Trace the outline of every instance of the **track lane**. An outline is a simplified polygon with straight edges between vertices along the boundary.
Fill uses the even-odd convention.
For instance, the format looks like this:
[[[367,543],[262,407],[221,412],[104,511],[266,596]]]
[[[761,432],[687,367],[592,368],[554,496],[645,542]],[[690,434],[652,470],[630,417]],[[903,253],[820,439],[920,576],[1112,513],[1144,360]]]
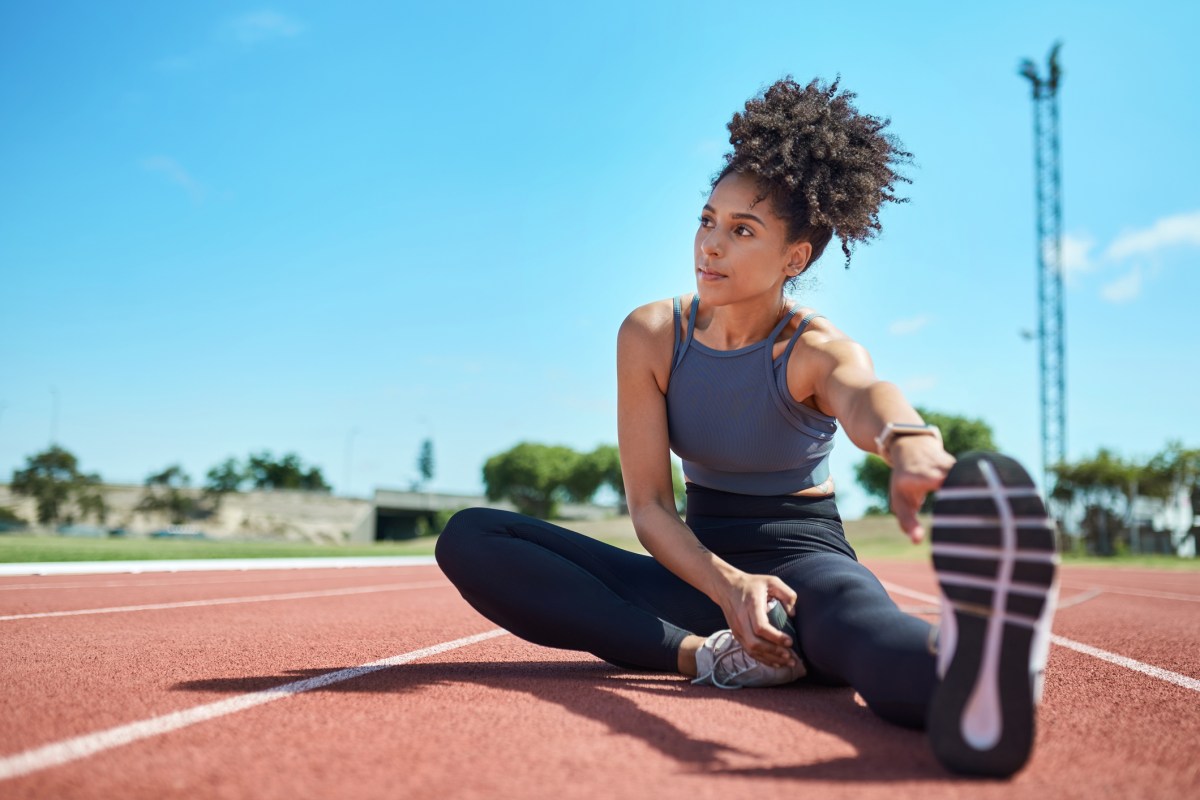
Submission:
[[[93,581],[80,581],[77,576],[48,580],[46,585],[0,592],[0,616],[95,609],[117,606],[196,601],[224,597],[248,597],[267,594],[280,594],[413,581],[446,580],[435,566],[406,568],[347,570],[311,570],[281,574],[258,574],[263,580],[238,572],[216,573],[150,573],[113,581],[111,576],[93,576]],[[0,582],[0,590],[7,584],[29,585],[28,578],[17,581]]]
[[[0,671],[8,688],[3,693],[4,716],[24,723],[0,728],[0,753],[8,754],[63,738],[175,711],[212,698],[207,688],[181,692],[177,687],[223,675],[271,674],[260,688],[297,679],[289,670],[321,670],[365,663],[382,657],[478,632],[478,618],[467,617],[460,623],[437,619],[438,610],[461,608],[461,599],[443,578],[438,588],[325,598],[163,610],[139,613],[24,620],[0,623],[6,645],[0,653]],[[397,583],[430,576],[402,570]]]
[[[922,734],[890,727],[856,704],[849,689],[803,687],[737,693],[690,685],[681,678],[622,672],[587,656],[548,650],[506,637],[374,674],[115,750],[98,759],[75,763],[4,784],[13,796],[231,797],[482,798],[722,798],[760,794],[867,799],[1042,796],[1183,797],[1196,784],[1190,753],[1200,726],[1164,700],[1163,686],[1115,668],[1069,663],[1077,654],[1056,651],[1037,751],[1028,769],[1011,781],[961,780],[945,774],[935,763]],[[1158,700],[1156,712],[1138,712],[1149,697]],[[1119,752],[1123,768],[1115,773],[1110,766]],[[1060,677],[1083,672],[1082,681]]]
[[[1056,635],[1193,679],[1200,678],[1200,603],[1185,602],[1174,598],[1107,593],[1102,589],[1096,590],[1087,576],[1096,573],[1105,578],[1110,570],[1094,569],[1080,571],[1069,565],[1062,569],[1063,582],[1070,588],[1063,588],[1060,599],[1067,601],[1054,619],[1053,631]],[[932,569],[924,564],[874,564],[881,577],[888,575],[896,584],[936,598],[938,590]],[[1162,585],[1157,575],[1140,572],[1122,577],[1124,587],[1134,591],[1156,591],[1152,588]],[[898,595],[893,599],[902,604],[915,602],[912,596]],[[1165,578],[1179,578],[1175,573],[1167,573]],[[1076,598],[1085,601],[1075,604],[1069,602]]]
[[[762,792],[845,797],[1006,797],[1020,795],[1144,797],[1189,796],[1199,785],[1192,752],[1200,735],[1194,694],[1062,648],[1052,649],[1039,747],[1029,768],[1009,784],[950,780],[932,761],[922,736],[885,725],[855,703],[849,690],[806,687],[731,693],[691,686],[678,677],[623,673],[586,656],[546,650],[507,637],[411,664],[138,743],[84,761],[0,784],[5,797],[324,797],[352,795],[359,797],[597,797],[719,797]],[[454,629],[474,632],[489,626],[451,590],[413,593],[412,602],[376,606],[351,598],[211,609],[214,618],[196,630],[186,610],[127,616],[181,615],[152,624],[111,629],[95,656],[106,670],[83,664],[46,677],[71,683],[61,700],[92,706],[79,716],[94,731],[108,692],[120,694],[120,717],[144,699],[146,708],[189,707],[360,663],[395,652],[400,641],[447,640]],[[86,629],[62,618],[45,627],[50,649],[76,654]],[[922,573],[903,564],[893,575],[881,564],[881,577],[918,586]],[[132,685],[129,677],[154,672],[153,679]],[[923,564],[927,590],[937,590]]]

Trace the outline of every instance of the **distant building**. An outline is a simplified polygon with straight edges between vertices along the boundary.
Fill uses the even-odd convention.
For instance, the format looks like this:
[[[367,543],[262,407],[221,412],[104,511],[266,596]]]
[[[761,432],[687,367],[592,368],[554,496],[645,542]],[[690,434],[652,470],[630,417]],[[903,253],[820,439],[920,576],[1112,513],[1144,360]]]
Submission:
[[[473,507],[483,507],[513,511],[516,507],[505,501],[490,501],[484,496],[377,489],[374,495],[372,512],[365,517],[349,538],[352,543],[367,543],[375,541],[412,539],[424,534],[438,531],[439,525],[449,515],[460,510]],[[616,510],[610,507],[587,504],[560,504],[559,515],[562,519],[575,520],[601,519],[614,515]]]

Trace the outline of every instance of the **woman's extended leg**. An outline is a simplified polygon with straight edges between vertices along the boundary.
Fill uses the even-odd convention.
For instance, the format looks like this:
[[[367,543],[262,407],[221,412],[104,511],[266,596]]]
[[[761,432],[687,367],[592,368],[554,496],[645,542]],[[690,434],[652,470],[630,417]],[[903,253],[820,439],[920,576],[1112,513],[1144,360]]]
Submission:
[[[857,561],[841,554],[821,553],[801,558],[774,572],[798,593],[795,622],[801,651],[812,675],[819,680],[847,683],[856,689],[873,711],[888,721],[908,727],[924,727],[929,702],[937,682],[935,656],[930,645],[931,625],[898,609],[876,577]]]
[[[506,511],[476,508],[456,513],[438,539],[436,554],[439,565],[465,598],[481,614],[520,637],[545,646],[586,651],[621,667],[676,672],[679,646],[689,634],[706,635],[726,626],[719,606],[650,557],[632,553],[545,522]]]

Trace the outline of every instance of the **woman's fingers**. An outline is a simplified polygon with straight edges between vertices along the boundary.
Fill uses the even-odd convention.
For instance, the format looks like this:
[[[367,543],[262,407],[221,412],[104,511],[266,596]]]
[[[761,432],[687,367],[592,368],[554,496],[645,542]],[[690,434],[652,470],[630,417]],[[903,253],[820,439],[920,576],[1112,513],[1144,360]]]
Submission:
[[[733,584],[726,616],[734,635],[752,657],[765,664],[775,667],[792,666],[797,659],[791,648],[791,637],[771,624],[767,611],[769,602],[773,598],[781,604],[789,614],[793,613],[797,598],[795,592],[778,578],[764,575],[743,575]]]
[[[955,459],[943,450],[940,444],[928,437],[907,437],[900,442],[910,447],[892,449],[896,460],[892,473],[889,497],[892,512],[896,516],[898,524],[914,543],[919,543],[925,535],[917,515],[927,496],[940,488]]]
[[[911,493],[903,492],[894,487],[891,493],[891,508],[901,529],[907,534],[914,544],[918,543],[923,539],[924,531],[919,522],[917,514],[927,492],[920,492],[914,497]]]
[[[778,579],[770,578],[768,585],[768,599],[764,602],[755,604],[753,624],[753,631],[757,640],[753,646],[747,648],[752,656],[766,664],[776,667],[789,666],[795,664],[796,656],[792,649],[793,642],[790,636],[772,624],[767,612],[769,598],[774,598],[784,604],[785,610],[789,606],[794,609],[796,598],[795,593]]]
[[[781,580],[772,576],[769,580],[768,595],[779,601],[783,606],[788,616],[792,618],[795,614],[795,608],[798,597],[795,591],[789,586]]]

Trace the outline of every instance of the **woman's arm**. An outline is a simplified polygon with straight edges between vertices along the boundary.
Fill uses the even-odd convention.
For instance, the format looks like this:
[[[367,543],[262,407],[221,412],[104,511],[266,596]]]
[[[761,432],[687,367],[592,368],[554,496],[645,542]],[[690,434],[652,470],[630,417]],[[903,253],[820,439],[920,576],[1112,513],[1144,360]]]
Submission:
[[[808,340],[802,357],[791,360],[800,365],[796,382],[809,388],[820,410],[837,418],[852,442],[867,453],[877,453],[876,438],[888,423],[922,423],[921,418],[896,385],[877,379],[870,357],[865,348],[846,337],[822,319],[813,334],[805,333],[800,341]],[[925,535],[916,515],[927,495],[940,487],[955,460],[944,449],[937,437],[908,435],[894,438],[883,455],[892,463],[890,505],[902,529],[916,544]],[[794,385],[792,369],[789,364],[789,386]]]
[[[771,625],[766,615],[767,598],[776,597],[792,615],[797,595],[777,577],[745,574],[705,548],[681,519],[676,510],[671,468],[665,392],[669,377],[674,321],[670,301],[646,305],[634,311],[623,323],[618,338],[618,428],[621,463],[628,507],[639,540],[656,559],[677,576],[703,592],[721,607],[732,631],[753,657],[771,666],[790,665],[794,659],[789,638]]]

